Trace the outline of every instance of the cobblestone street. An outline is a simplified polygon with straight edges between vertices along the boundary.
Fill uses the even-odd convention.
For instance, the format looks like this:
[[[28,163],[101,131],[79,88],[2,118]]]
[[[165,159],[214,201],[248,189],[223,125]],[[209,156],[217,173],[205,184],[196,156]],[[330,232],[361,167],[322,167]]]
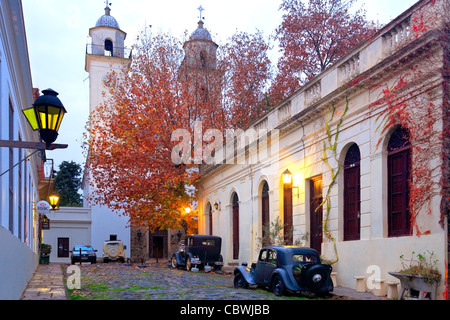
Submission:
[[[69,290],[69,299],[82,300],[201,300],[272,300],[295,299],[307,299],[298,295],[278,298],[268,290],[252,288],[246,290],[233,288],[233,274],[224,274],[197,272],[189,272],[179,269],[174,269],[162,264],[154,264],[144,268],[134,265],[115,263],[105,264],[101,263],[93,265],[81,264],[81,289]],[[70,265],[62,265],[66,270]],[[64,273],[66,281],[68,275]]]

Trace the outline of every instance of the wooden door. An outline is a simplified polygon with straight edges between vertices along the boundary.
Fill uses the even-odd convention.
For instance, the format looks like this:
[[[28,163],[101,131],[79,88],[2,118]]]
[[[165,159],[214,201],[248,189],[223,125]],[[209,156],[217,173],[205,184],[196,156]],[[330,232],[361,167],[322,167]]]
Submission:
[[[290,245],[294,244],[293,243],[293,214],[292,191],[292,187],[290,186],[285,186],[284,191],[284,202],[283,206],[284,214],[284,238],[285,244]]]
[[[213,218],[212,207],[213,206],[209,205],[209,235],[213,235]]]
[[[410,148],[405,148],[407,149],[391,153],[388,157],[388,222],[389,236],[392,237],[410,235],[410,228],[409,197],[410,153]]]
[[[238,258],[239,260],[239,200],[236,194],[235,195],[233,201],[233,230],[233,259],[237,260]]]
[[[69,256],[69,238],[58,238],[58,258],[68,258]]]
[[[310,181],[310,239],[310,246],[314,249],[321,253],[321,247],[323,235],[323,228],[322,224],[323,218],[323,210],[321,204],[323,200],[322,187],[322,176],[315,178]]]
[[[262,226],[262,236],[264,240],[264,238],[266,234],[266,230],[269,223],[270,218],[269,213],[269,191],[267,183],[265,183],[262,194],[262,204],[261,202],[262,210],[262,218],[261,222]]]
[[[360,238],[360,168],[359,164],[344,169],[344,241],[359,240]]]

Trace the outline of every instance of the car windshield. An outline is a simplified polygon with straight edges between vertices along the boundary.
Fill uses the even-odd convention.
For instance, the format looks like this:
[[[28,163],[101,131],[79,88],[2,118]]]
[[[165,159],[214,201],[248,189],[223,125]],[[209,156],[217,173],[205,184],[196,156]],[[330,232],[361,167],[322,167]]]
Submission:
[[[215,246],[215,240],[208,240],[210,239],[206,240],[207,239],[203,240],[202,240],[201,244],[204,246]]]
[[[318,262],[318,260],[317,255],[311,254],[294,254],[293,256],[293,260],[294,262],[305,263],[314,263]]]
[[[74,251],[79,251],[81,249],[83,251],[93,251],[93,248],[92,247],[82,246],[75,246],[74,249]]]
[[[107,246],[118,246],[121,244],[117,243],[107,243]]]

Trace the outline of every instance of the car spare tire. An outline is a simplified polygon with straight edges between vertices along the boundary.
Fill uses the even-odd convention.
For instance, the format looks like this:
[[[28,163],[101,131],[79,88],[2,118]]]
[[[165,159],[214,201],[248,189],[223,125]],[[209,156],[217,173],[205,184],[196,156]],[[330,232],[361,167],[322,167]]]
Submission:
[[[311,291],[318,291],[325,286],[327,281],[330,276],[331,270],[331,266],[327,265],[318,264],[314,265],[307,265],[303,267],[302,271],[302,275],[301,277],[303,285],[307,287]]]
[[[106,248],[106,252],[109,257],[113,258],[117,258],[119,256],[120,252],[120,251],[119,247],[113,246],[109,246]]]

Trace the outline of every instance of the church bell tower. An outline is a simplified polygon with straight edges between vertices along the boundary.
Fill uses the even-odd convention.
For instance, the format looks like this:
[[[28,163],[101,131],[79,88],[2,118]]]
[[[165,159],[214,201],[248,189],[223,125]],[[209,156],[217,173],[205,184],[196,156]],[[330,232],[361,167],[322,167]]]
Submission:
[[[106,89],[109,82],[113,80],[109,75],[113,73],[118,74],[122,73],[130,64],[132,55],[130,50],[126,48],[124,43],[127,34],[121,30],[117,21],[111,14],[111,9],[107,1],[105,9],[105,14],[98,19],[95,26],[89,29],[89,35],[86,49],[85,70],[89,73],[90,93],[90,113],[103,102],[103,93]]]

